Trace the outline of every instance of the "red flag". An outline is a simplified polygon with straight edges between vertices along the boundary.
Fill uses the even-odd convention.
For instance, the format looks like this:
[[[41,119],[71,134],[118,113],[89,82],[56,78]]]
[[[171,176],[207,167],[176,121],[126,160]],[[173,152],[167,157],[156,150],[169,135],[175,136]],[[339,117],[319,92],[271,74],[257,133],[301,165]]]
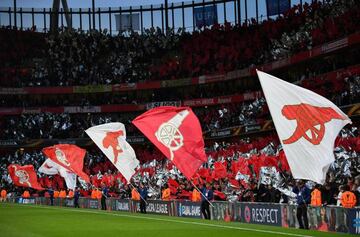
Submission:
[[[32,165],[28,165],[22,166],[15,164],[13,164],[8,166],[8,171],[14,184],[17,186],[28,187],[33,188],[39,190],[44,190],[38,182],[37,180],[37,176],[33,166]]]
[[[216,196],[217,196],[223,200],[226,200],[226,196],[223,192],[216,190],[214,192],[215,197]]]
[[[227,175],[226,167],[220,162],[215,162],[214,165],[215,178],[225,178]]]
[[[279,152],[279,160],[281,165],[281,169],[284,171],[290,171],[290,168],[284,152],[283,150]]]
[[[262,154],[258,156],[259,161],[259,165],[260,169],[262,167],[270,167],[272,166],[278,168],[278,159],[274,156],[268,156],[264,154]]]
[[[179,186],[179,185],[176,180],[172,179],[169,179],[168,181],[168,185],[174,187],[174,188],[178,188]]]
[[[75,145],[65,144],[58,144],[60,145],[56,145],[49,147],[44,148],[42,151],[46,156],[58,164],[78,175],[88,183],[90,183],[90,181],[89,176],[85,173],[83,171],[83,163],[84,157],[86,153],[86,150],[82,149]]]
[[[229,179],[229,182],[232,187],[238,189],[239,187],[240,186],[238,181],[234,179]]]
[[[196,116],[189,107],[174,107],[166,106],[164,107],[160,107],[150,110],[139,116],[132,121],[135,126],[169,159],[173,162],[180,171],[190,180],[196,171],[202,164],[202,163],[208,161],[204,151],[204,143],[200,124]]]
[[[205,178],[210,176],[210,170],[206,168],[202,168],[200,169],[199,169],[197,173],[198,173],[200,177]]]

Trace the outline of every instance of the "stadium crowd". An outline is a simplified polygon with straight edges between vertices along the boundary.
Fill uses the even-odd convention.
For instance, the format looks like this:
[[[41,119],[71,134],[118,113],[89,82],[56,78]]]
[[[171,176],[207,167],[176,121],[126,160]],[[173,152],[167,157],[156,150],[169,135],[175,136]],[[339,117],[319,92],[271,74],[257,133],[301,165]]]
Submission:
[[[116,113],[95,113],[73,114],[65,113],[57,114],[51,113],[29,114],[23,114],[19,116],[4,116],[0,118],[0,126],[4,132],[0,136],[0,140],[21,140],[27,138],[45,138],[49,139],[54,138],[79,138],[86,137],[83,131],[87,128],[96,125],[108,122],[121,122],[125,124],[128,131],[128,135],[133,136],[139,135],[138,131],[131,125],[131,120],[141,113],[140,112]],[[254,124],[259,124],[270,118],[264,98],[261,97],[255,100],[241,103],[226,104],[215,106],[207,106],[194,108],[194,111],[202,122],[202,127],[205,132],[237,126],[242,126]],[[360,78],[359,74],[351,75],[346,74],[327,80],[323,77],[314,79],[307,79],[300,81],[301,85],[329,98],[337,105],[347,105],[360,102]],[[85,104],[90,106],[90,103]]]
[[[3,132],[0,136],[0,140],[22,140],[26,138],[34,139],[39,138],[44,138],[48,139],[57,138],[61,139],[68,138],[79,138],[86,137],[84,131],[89,127],[109,122],[123,122],[127,128],[127,134],[132,137],[140,134],[130,122],[141,112],[136,113],[115,113],[71,114],[67,113],[57,114],[48,113],[32,114],[23,114],[19,116],[11,116],[3,117],[1,125]],[[252,102],[241,104],[232,104],[210,107],[204,107],[194,110],[202,122],[203,130],[206,132],[229,127],[256,124],[265,120],[268,115],[264,109],[265,100],[262,98]]]
[[[213,199],[218,200],[285,203],[293,201],[292,188],[296,185],[292,176],[284,154],[275,135],[271,135],[263,138],[244,138],[234,142],[214,143],[206,148],[206,153],[209,161],[203,165],[193,177],[194,184],[200,186],[210,182],[215,195]],[[323,204],[339,205],[337,197],[342,190],[347,186],[356,194],[359,203],[360,197],[360,164],[358,160],[360,149],[360,138],[357,126],[342,130],[336,142],[335,154],[336,160],[331,166],[328,172],[326,182],[321,188]],[[150,145],[134,147],[141,164],[137,172],[131,180],[136,187],[143,182],[149,189],[149,196],[154,199],[161,199],[161,191],[167,186],[171,191],[170,199],[192,199],[192,193],[194,188],[164,156],[156,149]],[[84,171],[90,175],[91,185],[79,182],[82,195],[91,197],[91,191],[106,185],[110,190],[110,195],[114,197],[131,198],[131,190],[122,176],[105,156],[98,149],[89,149],[84,162]],[[33,164],[36,171],[46,159],[40,151],[31,151],[17,150],[14,154],[2,155],[0,159],[1,181],[1,186],[11,192],[17,192],[17,195],[21,195],[24,189],[11,186],[12,182],[7,172],[7,165],[17,163],[21,165]],[[67,190],[63,179],[59,175],[49,176],[38,172],[39,180],[43,187],[50,187],[55,190]],[[309,181],[305,184],[311,189],[315,189],[315,183]],[[31,189],[32,195],[44,195],[44,192],[35,192]]]
[[[172,88],[172,93],[168,93],[168,88],[164,88],[144,90],[140,92],[134,91],[105,93],[101,93],[101,96],[97,93],[63,94],[45,94],[41,95],[21,94],[10,96],[4,94],[0,96],[0,107],[33,107],[62,106],[94,106],[114,104],[124,104],[135,105],[163,101],[175,101],[217,97],[227,95],[239,95],[260,90],[257,79],[252,78],[248,78],[243,80],[232,80],[221,83],[214,83],[192,86],[194,87],[182,87]],[[292,69],[286,71],[277,76],[315,91],[325,97],[330,98],[334,95],[338,95],[344,97],[343,93],[354,97],[359,89],[360,85],[359,79],[360,69],[357,58],[359,50],[354,49],[349,52],[345,52],[342,56],[347,58],[341,60],[341,56],[337,57],[329,57],[330,59],[316,61],[301,69],[295,71]],[[356,101],[354,98],[350,101],[339,99],[333,100],[337,105],[342,105]]]
[[[20,42],[18,40],[31,38],[34,33],[2,29],[0,33],[0,42],[6,41],[5,47],[1,49],[0,55],[4,58],[11,52],[12,56],[6,58],[5,63],[0,71],[1,86],[46,86],[53,85],[60,86],[128,83],[147,80],[172,79],[226,72],[279,59],[355,32],[359,30],[359,1],[352,0],[348,1],[337,0],[328,2],[316,1],[309,5],[305,3],[303,7],[295,6],[282,16],[275,20],[269,19],[259,23],[253,20],[242,25],[215,25],[210,28],[191,33],[181,30],[165,34],[159,29],[147,29],[142,35],[134,32],[112,36],[105,30],[100,32],[95,30],[85,32],[80,30],[64,29],[57,35],[36,36],[31,40]],[[33,65],[29,62],[25,68],[23,62],[35,58]],[[24,46],[15,50],[17,44]],[[24,33],[24,37],[17,36]],[[20,68],[18,62],[22,63]]]

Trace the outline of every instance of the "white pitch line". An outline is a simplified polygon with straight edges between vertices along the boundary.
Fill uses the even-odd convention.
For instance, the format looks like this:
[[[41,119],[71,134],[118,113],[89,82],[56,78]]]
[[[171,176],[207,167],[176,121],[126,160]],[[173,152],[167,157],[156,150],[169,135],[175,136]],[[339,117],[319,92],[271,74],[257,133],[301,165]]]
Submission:
[[[189,224],[202,226],[213,227],[228,229],[232,229],[239,230],[256,232],[265,233],[284,235],[288,236],[305,237],[314,237],[310,235],[304,235],[284,232],[267,230],[257,229],[253,229],[249,228],[232,226],[215,224],[196,222],[185,221],[168,219],[156,218],[155,217],[137,216],[131,215],[106,212],[95,211],[76,209],[61,208],[42,206],[32,206],[22,205],[26,207],[38,208],[56,210],[61,210],[73,212],[87,213],[98,214],[116,216],[120,217],[124,217],[138,219],[143,219],[159,221],[172,222],[174,223]]]

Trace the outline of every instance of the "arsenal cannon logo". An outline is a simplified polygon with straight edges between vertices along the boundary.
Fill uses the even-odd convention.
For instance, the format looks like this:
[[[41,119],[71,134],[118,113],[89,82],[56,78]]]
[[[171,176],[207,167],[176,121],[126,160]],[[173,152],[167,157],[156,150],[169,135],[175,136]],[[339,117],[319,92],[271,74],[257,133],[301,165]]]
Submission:
[[[31,183],[29,181],[30,177],[28,173],[24,170],[17,170],[17,167],[15,166],[13,166],[15,170],[15,177],[16,175],[19,179],[19,183],[21,184],[25,184],[29,187],[31,187]]]
[[[296,120],[297,126],[293,134],[287,139],[283,140],[283,144],[289,144],[293,143],[297,141],[302,137],[314,145],[319,145],[324,137],[325,131],[325,123],[329,122],[333,119],[337,119],[344,120],[345,118],[336,112],[333,108],[327,107],[320,107],[314,106],[307,104],[302,103],[297,105],[285,105],[282,109],[282,115],[289,120]]]
[[[112,147],[114,156],[114,164],[116,164],[118,160],[118,155],[123,152],[123,151],[120,146],[118,139],[120,136],[124,136],[124,132],[121,130],[113,132],[107,132],[102,142],[102,145],[106,148]]]
[[[170,160],[173,160],[174,156],[173,152],[179,149],[184,145],[183,140],[184,140],[183,136],[179,130],[179,128],[185,118],[188,116],[189,112],[188,110],[183,110],[175,115],[175,116],[168,121],[160,125],[160,126],[156,132],[155,135],[158,141],[160,142],[170,150]]]
[[[69,167],[70,165],[70,164],[67,159],[63,151],[57,148],[55,150],[55,154],[58,161],[64,165]]]

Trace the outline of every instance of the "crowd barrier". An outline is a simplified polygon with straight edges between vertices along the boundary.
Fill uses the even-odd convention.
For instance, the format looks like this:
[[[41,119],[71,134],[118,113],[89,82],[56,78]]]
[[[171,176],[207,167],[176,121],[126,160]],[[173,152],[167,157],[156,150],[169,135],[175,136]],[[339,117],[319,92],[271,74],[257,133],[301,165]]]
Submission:
[[[210,207],[211,215],[211,219],[215,220],[232,221],[247,223],[270,225],[288,228],[299,228],[296,216],[296,205],[260,203],[246,203],[238,202],[234,203],[226,202],[214,201]],[[328,232],[336,232],[356,234],[360,234],[360,209],[356,208],[350,209],[334,206],[326,206],[322,207],[308,207],[308,216],[310,229]],[[175,200],[171,201],[152,200],[148,200],[147,211],[148,213],[172,216],[194,218],[202,218],[200,206],[200,202],[182,201]],[[108,198],[106,201],[108,210],[114,211],[133,212],[140,212],[139,202],[125,199]],[[8,200],[14,203],[44,205],[50,205],[50,199],[43,197],[25,198],[12,198]],[[101,204],[99,199],[79,198],[79,204],[81,208],[97,209],[101,209]],[[74,207],[74,199],[63,199],[57,198],[53,200],[55,206]]]

